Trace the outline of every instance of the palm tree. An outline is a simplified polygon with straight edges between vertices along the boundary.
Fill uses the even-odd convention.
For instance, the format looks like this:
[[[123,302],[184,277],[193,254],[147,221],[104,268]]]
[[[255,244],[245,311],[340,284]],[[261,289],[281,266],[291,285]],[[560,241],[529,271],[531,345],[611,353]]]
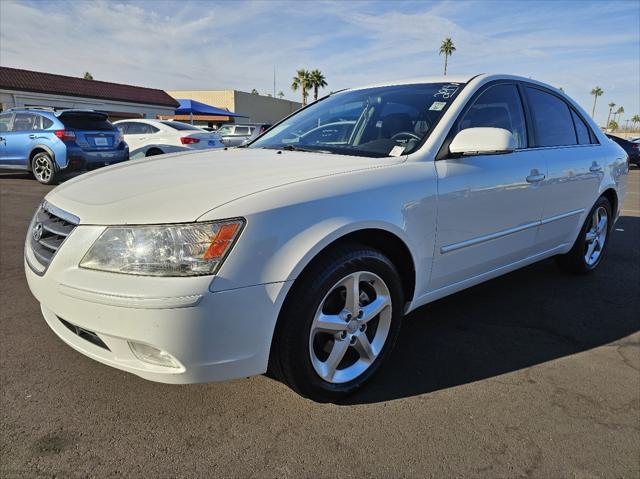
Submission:
[[[611,115],[613,108],[617,105],[613,102],[611,102],[607,105],[609,106],[609,111],[607,120],[606,125],[608,125],[610,120]]]
[[[293,91],[301,90],[302,98],[302,106],[305,106],[307,102],[308,90],[311,85],[309,79],[309,73],[306,69],[297,70],[296,77],[293,77],[293,81],[291,87]]]
[[[283,99],[285,95],[284,92],[280,91],[279,91],[277,95],[280,99]]]
[[[620,106],[616,111],[614,115],[614,121],[620,122],[620,116],[623,112],[624,114],[624,107],[622,106]],[[616,119],[616,115],[618,115],[617,121]]]
[[[87,71],[86,71],[83,76],[83,79],[88,80],[92,80],[94,79],[91,73]]]
[[[310,86],[313,87],[314,95],[314,101],[318,100],[318,89],[326,87],[327,85],[326,79],[322,73],[322,72],[317,69],[313,69],[309,74],[309,78]]]
[[[596,86],[591,91],[591,95],[595,96],[594,97],[594,102],[592,110],[592,118],[593,118],[595,114],[596,102],[598,97],[603,95],[604,92],[600,87]]]
[[[635,125],[640,123],[640,115],[636,114],[631,119],[631,121],[635,129]]]
[[[612,119],[608,125],[608,130],[612,132],[615,132],[618,128],[618,123],[615,121],[613,120]]]
[[[444,75],[448,74],[447,73],[448,57],[451,56],[456,49],[450,37],[446,37],[442,42],[439,52],[440,55],[444,54],[445,56],[444,71]]]

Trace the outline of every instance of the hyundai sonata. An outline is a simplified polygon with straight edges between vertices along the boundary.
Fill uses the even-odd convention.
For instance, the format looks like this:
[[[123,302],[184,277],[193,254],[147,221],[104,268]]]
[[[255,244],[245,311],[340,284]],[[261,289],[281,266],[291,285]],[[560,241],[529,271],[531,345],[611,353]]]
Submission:
[[[157,382],[178,383],[217,381],[270,372],[300,393],[317,401],[335,400],[358,389],[374,375],[391,352],[405,314],[429,302],[553,255],[560,266],[578,273],[589,273],[601,265],[625,192],[628,167],[625,151],[607,139],[583,109],[559,90],[536,81],[508,75],[481,75],[473,77],[436,77],[369,86],[335,93],[292,114],[245,148],[183,153],[110,167],[73,179],[51,191],[34,216],[25,243],[25,274],[49,326],[67,344],[95,360]]]

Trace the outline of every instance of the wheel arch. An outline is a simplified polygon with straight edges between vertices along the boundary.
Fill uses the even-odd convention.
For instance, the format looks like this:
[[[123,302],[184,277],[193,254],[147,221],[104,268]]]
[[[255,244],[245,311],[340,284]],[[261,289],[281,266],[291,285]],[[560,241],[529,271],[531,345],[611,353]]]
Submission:
[[[45,145],[39,144],[33,147],[30,152],[28,158],[28,162],[27,167],[28,171],[32,171],[32,162],[35,155],[41,152],[48,153],[51,157],[53,161],[55,167],[57,168],[60,166],[57,164],[55,152],[49,147]]]
[[[295,261],[295,264],[287,266],[288,272],[287,279],[294,282],[319,259],[330,250],[342,244],[351,243],[358,243],[376,249],[389,258],[396,267],[400,275],[406,302],[410,302],[414,296],[416,281],[416,261],[403,230],[394,225],[385,223],[367,223],[360,224],[347,224],[323,235],[318,234],[318,229],[322,228],[322,223],[311,228],[303,235],[281,249],[272,262],[272,267],[278,265],[282,268],[284,259],[295,257],[294,251],[307,251]],[[313,246],[308,244],[308,238],[315,238]],[[289,287],[284,298],[289,294]]]
[[[600,195],[606,198],[610,202],[612,210],[613,215],[614,219],[618,213],[618,209],[619,201],[617,193],[613,187],[609,187],[604,190]]]
[[[166,153],[160,148],[156,146],[151,146],[147,148],[145,152],[145,157],[154,156],[154,154],[154,153],[151,152],[157,152],[155,155],[158,155]]]
[[[309,253],[300,260],[291,272],[290,280],[279,296],[279,307],[269,344],[268,373],[280,378],[281,373],[277,358],[275,347],[279,337],[279,328],[282,323],[281,318],[290,298],[297,280],[329,251],[343,244],[350,244],[357,243],[374,248],[389,258],[396,267],[400,275],[404,294],[405,305],[409,304],[413,298],[415,292],[416,276],[415,259],[407,242],[400,231],[395,231],[393,225],[384,225],[365,225],[345,227],[326,235]]]

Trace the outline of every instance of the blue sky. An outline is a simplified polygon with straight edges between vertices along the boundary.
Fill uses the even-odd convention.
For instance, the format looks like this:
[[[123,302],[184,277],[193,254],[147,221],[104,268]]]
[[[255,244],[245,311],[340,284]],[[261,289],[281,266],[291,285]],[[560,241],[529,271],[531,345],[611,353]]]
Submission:
[[[591,88],[597,84],[606,92],[598,100],[597,121],[605,123],[609,101],[625,107],[624,119],[640,112],[640,0],[612,2],[550,1],[381,1],[257,1],[249,2],[181,1],[20,1],[0,1],[0,65],[79,76],[87,69],[96,79],[168,89],[257,89],[262,93],[273,92],[273,67],[277,75],[277,90],[282,90],[288,98],[299,99],[289,87],[296,68],[320,68],[328,79],[329,91],[372,82],[442,73],[443,58],[437,54],[441,39],[451,36],[457,48],[449,64],[449,73],[469,74],[484,72],[516,73],[546,82],[563,89],[591,112]]]

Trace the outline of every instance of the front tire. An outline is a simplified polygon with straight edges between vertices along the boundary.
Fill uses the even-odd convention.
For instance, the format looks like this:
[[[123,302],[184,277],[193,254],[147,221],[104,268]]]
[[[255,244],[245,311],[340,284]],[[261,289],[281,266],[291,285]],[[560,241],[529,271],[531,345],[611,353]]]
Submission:
[[[585,274],[594,271],[603,260],[608,244],[608,240],[613,224],[612,208],[610,202],[606,197],[603,196],[598,199],[588,215],[572,248],[568,253],[557,258],[558,265],[563,269],[570,272],[580,274]]]
[[[33,158],[31,163],[32,167],[32,173],[37,181],[45,185],[52,185],[56,183],[57,179],[57,175],[56,166],[50,154],[46,152],[38,152]]]
[[[356,243],[335,248],[314,262],[294,284],[281,313],[273,346],[271,371],[293,389],[305,397],[321,402],[338,400],[354,392],[361,387],[374,375],[391,351],[399,333],[404,303],[400,277],[396,268],[388,258],[376,250]]]

